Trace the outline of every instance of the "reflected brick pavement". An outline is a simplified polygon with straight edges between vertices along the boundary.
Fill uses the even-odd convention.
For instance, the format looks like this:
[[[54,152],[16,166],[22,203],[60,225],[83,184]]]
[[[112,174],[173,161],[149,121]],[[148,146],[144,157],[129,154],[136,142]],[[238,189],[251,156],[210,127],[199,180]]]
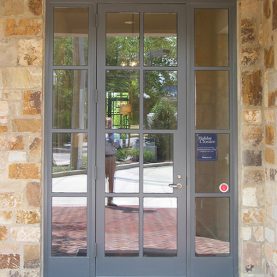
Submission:
[[[85,207],[54,207],[52,211],[53,222],[52,241],[52,255],[57,256],[65,255],[68,256],[75,256],[86,248],[87,232],[86,223],[87,213]],[[114,252],[119,255],[124,254],[135,255],[138,251],[138,231],[139,227],[138,208],[134,207],[121,206],[119,207],[108,207],[105,209],[106,223],[106,250],[110,253]],[[176,210],[172,208],[160,208],[156,209],[145,209],[145,222],[144,226],[145,238],[145,249],[152,250],[158,255],[162,254],[166,255],[170,255],[175,252],[176,246]],[[196,237],[196,253],[200,255],[206,255],[225,254],[229,253],[229,243],[224,241],[215,240],[210,238]]]

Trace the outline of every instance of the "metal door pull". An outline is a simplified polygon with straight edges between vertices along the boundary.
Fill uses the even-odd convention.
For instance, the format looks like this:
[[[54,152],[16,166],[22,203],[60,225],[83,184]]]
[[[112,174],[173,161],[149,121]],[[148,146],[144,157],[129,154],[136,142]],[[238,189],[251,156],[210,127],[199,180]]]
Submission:
[[[183,187],[184,186],[180,183],[176,183],[178,184],[169,184],[169,187],[173,188],[182,189]]]

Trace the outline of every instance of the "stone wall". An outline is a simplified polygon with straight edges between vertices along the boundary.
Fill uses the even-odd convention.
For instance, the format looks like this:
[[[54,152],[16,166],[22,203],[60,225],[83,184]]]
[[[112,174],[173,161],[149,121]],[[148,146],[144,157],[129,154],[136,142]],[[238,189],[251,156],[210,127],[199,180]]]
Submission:
[[[238,3],[239,17],[238,21],[239,33],[239,85],[240,94],[239,103],[240,109],[239,120],[240,138],[239,136],[242,170],[240,174],[240,182],[239,186],[240,196],[240,242],[241,248],[240,257],[240,269],[243,276],[277,276],[277,250],[275,240],[277,229],[277,191],[276,187],[277,175],[277,161],[275,157],[277,148],[277,142],[275,138],[277,117],[277,42],[277,0],[242,0]]]
[[[41,231],[40,218],[40,196],[42,149],[42,92],[43,78],[42,74],[43,58],[43,35],[44,31],[41,0],[0,0],[0,273],[0,277],[15,276],[40,276],[40,235]]]

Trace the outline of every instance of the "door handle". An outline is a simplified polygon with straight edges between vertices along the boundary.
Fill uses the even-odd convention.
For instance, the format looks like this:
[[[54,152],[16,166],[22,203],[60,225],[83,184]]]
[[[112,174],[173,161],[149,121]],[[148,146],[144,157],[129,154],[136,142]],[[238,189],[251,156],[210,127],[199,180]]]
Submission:
[[[182,189],[183,187],[184,186],[180,183],[176,183],[178,184],[169,184],[169,187],[173,188]]]

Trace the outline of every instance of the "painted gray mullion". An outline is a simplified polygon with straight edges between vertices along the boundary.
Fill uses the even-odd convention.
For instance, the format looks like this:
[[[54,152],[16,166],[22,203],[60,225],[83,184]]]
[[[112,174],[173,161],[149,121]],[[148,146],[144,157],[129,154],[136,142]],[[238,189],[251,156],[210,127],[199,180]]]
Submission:
[[[142,132],[148,134],[177,134],[178,131],[176,130],[156,130],[144,129],[140,128],[142,129],[108,129],[107,128],[106,133],[119,133],[138,134]]]
[[[88,52],[88,109],[88,133],[88,169],[95,169],[96,153],[96,147],[93,143],[96,139],[96,106],[94,94],[96,90],[96,65],[95,61],[96,53],[96,41],[95,10],[95,6],[91,5],[89,9],[89,24],[88,43],[89,47]],[[88,209],[87,214],[87,221],[88,239],[87,237],[88,245],[88,255],[91,259],[89,265],[90,276],[95,276],[95,260],[93,260],[93,252],[96,252],[95,245],[95,208],[96,210],[95,201],[95,196],[96,174],[95,170],[87,170],[87,205]]]
[[[195,129],[195,126],[193,132],[197,134],[205,133],[209,133],[224,134],[230,134],[231,132],[232,131],[225,129],[226,130],[221,129],[223,130],[219,129]]]
[[[233,195],[232,194],[230,191],[227,193],[215,193],[217,192],[213,193],[195,193],[195,198],[203,197],[208,198],[229,198]]]
[[[52,129],[51,128],[50,133],[54,134],[59,133],[88,133],[88,129]]]
[[[236,5],[234,4],[229,10],[229,19],[230,29],[229,38],[230,64],[231,68],[230,75],[230,90],[231,94],[230,101],[232,103],[232,107],[230,108],[231,118],[230,126],[232,131],[231,135],[230,172],[230,180],[232,185],[231,192],[232,196],[230,206],[231,204],[230,220],[231,242],[230,246],[231,254],[233,257],[233,268],[234,276],[237,277],[239,273],[238,264],[238,203],[238,169],[236,165],[238,165],[238,132],[237,123],[238,109],[236,104],[237,102],[237,96],[236,85],[237,81],[236,70],[237,66],[236,51],[236,32],[237,34],[236,25]]]
[[[45,171],[44,178],[44,192],[47,198],[44,202],[44,215],[46,219],[46,222],[43,229],[44,233],[44,255],[45,263],[48,264],[49,258],[51,254],[51,243],[52,239],[51,232],[52,201],[50,193],[51,191],[51,186],[48,185],[51,178],[51,166],[52,157],[50,149],[52,149],[52,138],[51,140],[48,135],[45,139],[44,150],[45,155],[44,156]],[[47,135],[52,126],[52,72],[49,67],[45,66],[46,77],[45,84],[45,90],[47,95],[44,99],[49,99],[49,101],[45,101],[45,113],[48,114],[48,119],[46,116],[45,125],[45,132]],[[53,28],[53,6],[49,4],[46,8],[46,20],[49,24],[46,30],[46,41],[47,45],[46,50],[46,60],[53,62],[52,61],[53,46],[52,44],[53,40],[51,36]],[[48,267],[43,267],[44,275],[47,276]]]
[[[144,16],[143,12],[139,12],[140,24],[140,29],[139,27],[140,32],[139,39],[140,39],[139,48],[140,82],[140,105],[139,109],[140,113],[139,120],[139,139],[140,143],[139,145],[140,149],[139,166],[139,257],[143,257],[144,234],[144,212],[143,214],[144,208],[144,200],[143,196],[144,182],[143,158],[144,148],[143,150],[144,139],[144,135],[143,131],[144,127]]]
[[[88,194],[87,192],[51,192],[50,195],[52,197],[83,197],[87,198]]]
[[[50,67],[54,70],[89,70],[90,66],[91,65],[53,65]],[[73,8],[75,7],[71,7],[69,8]],[[88,8],[87,6],[86,8]]]
[[[151,71],[167,70],[168,71],[176,71],[180,68],[177,66],[173,67],[165,66],[155,66],[151,67],[147,66],[143,66],[144,68],[144,70]],[[135,67],[127,66],[107,66],[106,68],[109,70],[140,70],[141,68],[141,66],[133,66]]]

